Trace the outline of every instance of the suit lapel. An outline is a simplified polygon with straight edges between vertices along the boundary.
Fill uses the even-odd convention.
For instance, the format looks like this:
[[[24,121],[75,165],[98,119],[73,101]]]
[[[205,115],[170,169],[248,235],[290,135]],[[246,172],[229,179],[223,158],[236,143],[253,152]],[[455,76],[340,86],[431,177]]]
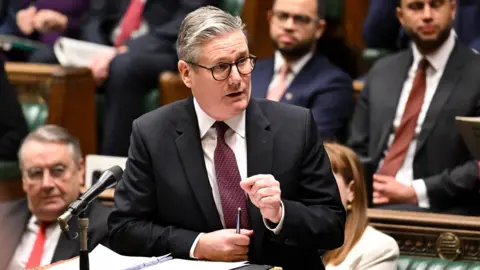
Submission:
[[[176,126],[178,136],[175,142],[191,189],[209,225],[213,230],[217,230],[223,228],[220,219],[214,200],[204,161],[204,156],[200,140],[200,136],[197,117],[193,105],[193,98],[189,98],[185,107],[177,112],[179,119]]]
[[[317,72],[319,71],[313,68],[316,62],[315,58],[317,57],[314,54],[312,57],[295,76],[293,80],[286,90],[280,101],[280,102],[285,103],[291,103],[293,99],[286,99],[286,95],[285,94],[290,92],[294,95],[300,91],[304,91],[309,90],[305,88],[308,87],[307,82],[312,81],[312,76],[310,72],[313,70],[313,71]]]
[[[77,235],[77,239],[68,239],[64,233],[62,232],[58,241],[54,254],[52,258],[52,263],[62,260],[68,259],[79,255],[80,245],[79,224],[77,216],[69,220],[68,224],[70,231],[73,236]]]
[[[381,89],[381,93],[374,92],[372,95],[380,94],[381,101],[384,105],[382,106],[389,109],[383,110],[379,116],[380,120],[379,123],[389,123],[380,127],[380,132],[376,151],[373,157],[382,157],[382,151],[386,147],[388,136],[392,132],[393,124],[404,82],[406,79],[413,60],[413,55],[411,50],[408,50],[398,57],[396,65],[397,69],[392,72],[385,72],[381,74],[385,77],[382,80],[382,84],[386,88]]]
[[[421,129],[417,142],[416,150],[415,154],[417,154],[424,145],[429,135],[433,129],[443,108],[456,86],[462,74],[461,70],[465,65],[469,56],[460,48],[457,42],[447,63],[446,67],[430,105]]]
[[[260,107],[255,100],[251,99],[246,112],[246,125],[247,159],[247,175],[251,176],[259,174],[266,174],[271,173],[272,169],[273,149],[273,133],[270,129],[270,123],[261,111]],[[248,200],[249,212],[252,224],[252,228],[264,228],[263,220],[259,209],[252,204],[250,200]],[[253,243],[256,252],[261,252],[261,245],[265,229],[257,230],[255,232]],[[256,256],[260,256],[258,253]]]
[[[22,236],[25,231],[26,227],[31,216],[31,214],[28,209],[28,203],[26,199],[24,199],[15,203],[11,205],[7,204],[3,205],[6,207],[5,212],[6,213],[2,213],[2,226],[0,234],[0,240],[2,241],[2,245],[0,257],[0,269],[6,269],[15,252],[17,247],[21,240]]]
[[[257,78],[258,78],[254,83],[252,79],[252,87],[256,88],[258,94],[255,96],[261,97],[263,98],[267,96],[269,85],[273,77],[274,71],[274,57],[273,57],[261,66],[261,69],[259,70]]]

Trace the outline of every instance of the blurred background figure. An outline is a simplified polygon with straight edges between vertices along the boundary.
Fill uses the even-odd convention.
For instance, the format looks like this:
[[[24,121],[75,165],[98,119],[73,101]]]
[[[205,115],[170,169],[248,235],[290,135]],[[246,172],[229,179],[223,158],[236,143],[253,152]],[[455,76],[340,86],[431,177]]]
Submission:
[[[367,210],[367,199],[363,174],[363,169],[356,155],[351,149],[336,143],[325,143],[324,146],[329,157],[332,169],[337,182],[343,204],[347,211],[347,216],[345,230],[345,241],[342,247],[328,252],[322,257],[327,270],[345,269],[366,270],[397,270],[397,265],[396,261],[399,255],[399,248],[395,240],[391,237],[379,231],[368,225]]]
[[[20,61],[48,63],[58,63],[53,52],[53,45],[58,37],[62,36],[72,38],[79,38],[81,25],[89,6],[89,0],[74,0],[70,1],[60,0],[24,0],[8,1],[4,4],[6,9],[6,18],[2,22],[1,30],[5,28],[6,34],[10,34],[36,41],[45,46],[36,47],[34,51],[29,52],[21,49],[17,50],[14,46],[7,56],[9,60]],[[12,26],[12,21],[16,24]],[[14,19],[11,17],[15,14]]]

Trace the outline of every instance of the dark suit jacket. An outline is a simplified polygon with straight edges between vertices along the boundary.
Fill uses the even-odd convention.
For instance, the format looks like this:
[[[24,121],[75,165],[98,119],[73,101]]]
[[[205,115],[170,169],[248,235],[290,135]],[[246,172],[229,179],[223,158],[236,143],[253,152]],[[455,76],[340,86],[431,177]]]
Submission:
[[[363,37],[367,47],[379,48],[383,48],[395,51],[401,48],[405,48],[409,45],[409,40],[396,17],[396,4],[397,0],[371,0],[369,10],[363,26]],[[454,27],[461,42],[480,52],[480,28],[475,26],[480,25],[480,1],[476,0],[457,0],[457,12]]]
[[[214,201],[205,166],[197,119],[193,104],[193,97],[160,108],[141,117],[134,122],[129,156],[123,178],[116,188],[114,209],[109,218],[110,244],[115,251],[126,255],[153,256],[170,253],[175,257],[188,258],[191,246],[200,232],[211,232],[223,228]],[[247,164],[248,176],[271,173],[280,183],[285,211],[284,223],[280,234],[276,235],[266,229],[259,210],[250,203],[248,209],[254,233],[250,247],[249,262],[282,266],[286,269],[309,269],[304,267],[324,268],[317,250],[327,250],[342,246],[343,240],[345,213],[340,201],[338,189],[331,171],[328,158],[318,137],[312,116],[307,109],[273,102],[251,100],[246,112]]]
[[[331,139],[336,139],[343,142],[346,138],[348,122],[354,108],[352,81],[350,77],[338,68],[330,63],[327,58],[319,54],[315,54],[296,76],[286,91],[292,95],[292,99],[287,99],[285,94],[279,102],[292,104],[311,109],[320,135],[326,140]],[[274,75],[274,56],[258,62],[252,75],[252,96],[258,98],[265,98],[267,94],[269,85]]]
[[[414,179],[424,179],[432,210],[441,212],[465,214],[480,214],[479,207],[480,199],[477,161],[472,157],[456,127],[455,116],[480,116],[480,77],[478,73],[480,66],[480,56],[476,55],[469,48],[457,43],[449,59],[430,106],[418,137],[413,167]],[[354,114],[352,122],[351,136],[349,144],[356,152],[365,158],[370,159],[370,165],[377,168],[387,146],[388,137],[391,132],[398,102],[407,73],[413,61],[413,56],[411,50],[407,50],[380,60],[371,70],[364,90],[360,95]]]
[[[9,82],[4,67],[4,63],[2,59],[0,59],[0,160],[17,160],[17,153],[21,142],[28,132],[28,128],[23,113],[22,109],[17,97],[17,92]]]
[[[30,218],[31,214],[28,209],[28,203],[26,198],[21,200],[0,205],[0,223],[1,227],[0,234],[0,238],[2,242],[2,252],[0,252],[0,269],[6,269],[21,239]],[[88,234],[88,249],[90,251],[100,243],[107,246],[108,232],[106,221],[111,209],[104,206],[99,201],[94,201],[89,205],[88,212],[89,223]],[[79,255],[80,244],[78,238],[74,240],[70,240],[62,233],[60,237],[52,259],[52,263],[62,260],[72,258]],[[79,225],[77,217],[73,217],[68,224],[72,234],[79,233]]]
[[[143,17],[149,26],[149,34],[129,40],[126,44],[130,50],[139,51],[146,51],[169,52],[175,54],[175,43],[181,23],[188,13],[204,5],[217,5],[221,0],[148,0],[144,9]],[[82,39],[91,42],[108,45],[111,45],[111,35],[122,19],[129,5],[130,0],[104,0],[98,1],[91,1],[91,8],[83,28]]]

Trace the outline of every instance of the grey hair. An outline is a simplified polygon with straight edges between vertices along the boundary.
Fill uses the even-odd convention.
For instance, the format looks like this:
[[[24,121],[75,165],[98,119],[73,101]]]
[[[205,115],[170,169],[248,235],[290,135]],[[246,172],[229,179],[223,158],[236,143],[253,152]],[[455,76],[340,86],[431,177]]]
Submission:
[[[22,143],[18,152],[18,157],[20,164],[21,168],[23,164],[22,154],[25,146],[27,142],[34,141],[38,142],[59,143],[66,144],[72,154],[72,158],[77,166],[82,158],[82,153],[78,139],[69,133],[65,128],[55,125],[43,125],[31,132],[27,136]]]
[[[238,31],[242,31],[247,41],[247,36],[245,26],[240,17],[232,15],[218,8],[211,6],[204,6],[188,14],[181,24],[176,45],[177,54],[179,59],[189,62],[196,62],[200,54],[201,46],[213,38],[219,36]]]

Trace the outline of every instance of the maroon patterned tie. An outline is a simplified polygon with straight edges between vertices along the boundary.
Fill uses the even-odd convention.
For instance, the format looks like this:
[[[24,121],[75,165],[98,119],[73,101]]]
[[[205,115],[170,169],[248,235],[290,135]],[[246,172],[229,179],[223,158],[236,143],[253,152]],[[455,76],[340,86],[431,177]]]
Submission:
[[[242,210],[241,219],[241,228],[248,229],[250,228],[248,215],[246,195],[240,186],[241,177],[233,150],[226,144],[224,136],[226,131],[229,129],[228,125],[223,122],[216,122],[214,125],[217,131],[217,143],[214,154],[214,164],[218,187],[220,195],[224,218],[225,223],[225,227],[229,229],[236,228],[236,222],[237,210],[240,206]]]
[[[400,124],[396,129],[393,142],[384,159],[383,164],[378,173],[381,174],[395,177],[398,171],[401,167],[405,159],[408,148],[415,135],[415,129],[417,122],[424,100],[426,89],[426,71],[429,65],[428,61],[426,59],[422,59],[419,63],[414,79],[412,88],[408,98]]]

